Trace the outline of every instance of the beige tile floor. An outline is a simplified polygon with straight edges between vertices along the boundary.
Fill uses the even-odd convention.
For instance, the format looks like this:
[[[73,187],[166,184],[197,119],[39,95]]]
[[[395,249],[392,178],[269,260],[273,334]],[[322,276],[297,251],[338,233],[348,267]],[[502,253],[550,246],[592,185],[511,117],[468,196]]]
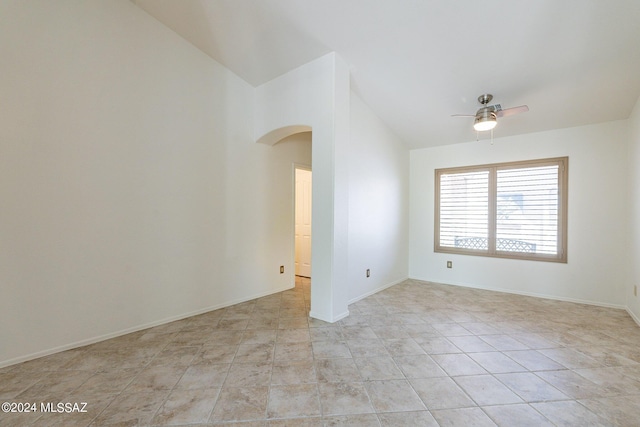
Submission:
[[[308,318],[310,281],[300,278],[295,289],[227,308],[13,366],[0,369],[0,402],[87,402],[87,413],[0,413],[0,425],[74,426],[141,425],[331,426],[640,426],[640,328],[624,311],[408,280],[349,306],[351,315],[334,325]]]

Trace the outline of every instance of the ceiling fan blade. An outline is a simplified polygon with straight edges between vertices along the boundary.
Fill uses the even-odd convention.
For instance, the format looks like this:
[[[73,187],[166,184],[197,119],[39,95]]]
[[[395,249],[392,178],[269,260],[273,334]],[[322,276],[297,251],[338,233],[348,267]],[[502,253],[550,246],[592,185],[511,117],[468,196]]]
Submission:
[[[529,111],[529,107],[526,105],[521,105],[523,106],[514,107],[501,110],[497,111],[496,114],[498,118],[500,117],[504,117],[512,115]]]
[[[451,115],[451,117],[475,117],[475,115],[463,114],[455,114]]]

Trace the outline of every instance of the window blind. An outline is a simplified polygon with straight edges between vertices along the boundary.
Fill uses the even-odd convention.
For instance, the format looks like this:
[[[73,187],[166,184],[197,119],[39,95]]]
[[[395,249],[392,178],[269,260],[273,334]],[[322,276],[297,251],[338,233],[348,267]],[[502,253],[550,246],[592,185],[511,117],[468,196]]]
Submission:
[[[454,247],[463,239],[477,239],[473,249],[487,249],[488,228],[489,178],[489,171],[480,171],[466,173],[446,174],[441,176],[440,187],[440,245]]]
[[[497,245],[497,250],[552,254],[557,254],[558,246],[558,165],[552,166],[497,170],[497,197],[496,238],[500,241],[512,241],[509,247],[501,248]]]

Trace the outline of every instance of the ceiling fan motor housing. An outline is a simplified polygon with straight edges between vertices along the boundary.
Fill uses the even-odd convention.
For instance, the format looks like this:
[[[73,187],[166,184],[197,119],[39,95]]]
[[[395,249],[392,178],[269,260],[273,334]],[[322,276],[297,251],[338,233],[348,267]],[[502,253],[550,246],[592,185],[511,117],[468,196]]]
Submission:
[[[478,110],[476,114],[475,120],[476,124],[478,121],[489,120],[495,120],[497,119],[496,110],[494,106],[487,106],[489,107],[484,107]]]

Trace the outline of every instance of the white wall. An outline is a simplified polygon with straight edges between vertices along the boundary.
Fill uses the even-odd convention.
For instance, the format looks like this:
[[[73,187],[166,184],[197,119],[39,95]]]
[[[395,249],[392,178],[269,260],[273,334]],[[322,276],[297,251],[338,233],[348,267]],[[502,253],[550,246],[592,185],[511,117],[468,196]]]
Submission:
[[[499,290],[621,307],[625,305],[625,289],[629,276],[627,249],[628,204],[627,182],[628,174],[627,149],[628,133],[626,120],[601,124],[495,139],[493,146],[487,140],[411,151],[410,240],[409,277],[443,283]],[[568,264],[433,253],[434,216],[434,169],[457,166],[553,157],[569,156]],[[453,260],[453,269],[446,269],[446,260]]]
[[[631,271],[629,285],[625,287],[624,293],[628,310],[635,318],[636,322],[640,324],[640,295],[634,295],[633,289],[635,284],[638,288],[638,292],[640,292],[640,97],[629,119],[629,154],[628,158],[629,170],[629,194],[628,198],[630,207],[630,223],[629,242],[630,248],[628,261],[631,266]]]
[[[409,150],[370,109],[358,96],[351,93],[349,161],[349,301],[360,299],[390,285],[397,283],[407,278],[408,274],[409,160]],[[371,269],[371,276],[366,278],[366,269]]]
[[[126,0],[94,2],[61,0],[54,2],[3,1],[0,8],[0,250],[0,366],[292,287],[292,275],[279,275],[279,264],[293,272],[293,162],[311,163],[309,142],[286,142],[272,147],[253,142],[254,89]]]

